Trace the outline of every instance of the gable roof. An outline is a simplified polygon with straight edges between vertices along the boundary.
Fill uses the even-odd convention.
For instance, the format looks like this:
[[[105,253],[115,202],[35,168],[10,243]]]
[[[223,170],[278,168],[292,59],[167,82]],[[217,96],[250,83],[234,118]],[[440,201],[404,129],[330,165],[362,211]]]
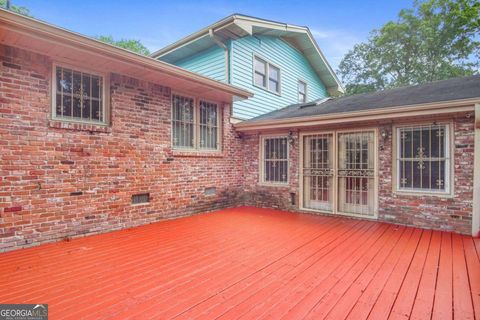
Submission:
[[[96,70],[102,70],[119,73],[143,80],[155,82],[170,87],[180,87],[194,94],[200,94],[206,98],[231,103],[233,97],[244,99],[253,96],[250,92],[240,88],[208,78],[173,65],[117,47],[47,23],[0,8],[0,40],[1,44],[32,51],[50,57],[53,61],[83,66]]]
[[[313,120],[320,120],[351,117],[359,115],[393,115],[397,112],[405,112],[411,110],[434,110],[441,106],[458,106],[473,105],[480,102],[480,74],[475,76],[463,77],[444,80],[418,85],[397,88],[375,92],[334,98],[319,99],[311,102],[291,105],[240,123],[236,126],[240,128],[254,127],[263,124],[306,122]]]
[[[193,54],[207,49],[215,45],[218,40],[224,42],[229,39],[237,39],[249,35],[263,35],[280,37],[285,41],[300,51],[307,59],[319,77],[324,83],[330,94],[334,95],[338,93],[343,93],[343,88],[335,73],[327,61],[315,40],[308,27],[302,26],[292,25],[280,22],[258,18],[240,14],[233,14],[155,52],[151,56],[154,58],[160,58],[164,61],[174,63],[188,57]]]

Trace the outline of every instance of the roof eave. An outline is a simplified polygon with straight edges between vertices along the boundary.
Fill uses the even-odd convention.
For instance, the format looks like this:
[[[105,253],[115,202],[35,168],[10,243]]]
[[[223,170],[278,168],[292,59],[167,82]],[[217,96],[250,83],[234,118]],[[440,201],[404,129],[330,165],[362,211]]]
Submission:
[[[74,47],[82,48],[94,53],[111,57],[118,60],[136,64],[147,68],[183,79],[196,82],[213,89],[219,90],[240,98],[245,99],[253,96],[253,94],[245,90],[217,81],[170,64],[117,47],[63,28],[58,27],[45,22],[2,9],[0,9],[0,25],[7,29],[20,30],[41,36],[47,39],[52,39],[63,42]]]
[[[371,109],[355,112],[348,112],[301,117],[296,117],[281,119],[251,121],[253,122],[245,121],[234,125],[237,131],[252,131],[268,129],[294,128],[307,127],[319,125],[334,124],[349,122],[374,121],[399,118],[413,116],[418,116],[433,115],[462,112],[469,112],[474,111],[475,105],[480,103],[480,97],[454,100],[428,103],[404,106],[398,106],[375,109]]]

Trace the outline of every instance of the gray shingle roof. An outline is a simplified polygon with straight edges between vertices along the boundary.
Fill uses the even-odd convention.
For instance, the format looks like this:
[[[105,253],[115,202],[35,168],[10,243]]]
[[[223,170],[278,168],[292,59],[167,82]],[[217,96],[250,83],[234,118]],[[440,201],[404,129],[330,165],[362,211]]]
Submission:
[[[480,75],[456,78],[428,83],[419,85],[397,88],[371,93],[361,94],[329,99],[321,99],[307,103],[290,105],[286,107],[257,117],[246,121],[248,123],[260,121],[286,119],[290,118],[314,116],[341,113],[355,112],[371,110],[383,108],[405,106],[428,103],[473,98],[480,97]]]

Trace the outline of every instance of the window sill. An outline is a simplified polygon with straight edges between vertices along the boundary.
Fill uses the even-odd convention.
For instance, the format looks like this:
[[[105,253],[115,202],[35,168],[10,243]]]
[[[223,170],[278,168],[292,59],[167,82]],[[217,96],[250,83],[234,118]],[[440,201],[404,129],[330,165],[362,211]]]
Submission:
[[[225,155],[223,151],[212,151],[192,150],[185,150],[173,149],[172,152],[172,156],[177,157],[200,157],[219,158],[223,158]]]
[[[433,197],[444,198],[449,199],[454,198],[454,194],[450,193],[440,193],[424,191],[405,191],[395,190],[393,193],[396,195],[401,196],[422,197]]]
[[[53,120],[49,120],[49,126],[53,128],[70,130],[83,131],[94,132],[107,133],[111,133],[112,131],[111,127],[107,125],[101,124],[85,123],[77,122],[73,122],[51,119]]]
[[[275,95],[279,97],[281,97],[281,91],[278,92],[274,91],[271,90],[266,87],[260,86],[256,84],[253,84],[254,87],[262,90]]]
[[[281,187],[287,188],[291,187],[290,186],[288,182],[282,183],[273,183],[263,182],[259,182],[258,184],[259,186],[270,187],[278,187],[283,188]]]

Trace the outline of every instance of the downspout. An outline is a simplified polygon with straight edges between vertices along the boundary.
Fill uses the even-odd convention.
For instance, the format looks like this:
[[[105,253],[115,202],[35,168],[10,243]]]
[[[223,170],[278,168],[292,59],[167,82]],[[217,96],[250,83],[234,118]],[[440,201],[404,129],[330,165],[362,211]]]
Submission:
[[[215,35],[213,29],[209,29],[209,35],[216,44],[224,50],[225,62],[225,82],[229,84],[230,82],[230,65],[229,50],[227,46]]]

